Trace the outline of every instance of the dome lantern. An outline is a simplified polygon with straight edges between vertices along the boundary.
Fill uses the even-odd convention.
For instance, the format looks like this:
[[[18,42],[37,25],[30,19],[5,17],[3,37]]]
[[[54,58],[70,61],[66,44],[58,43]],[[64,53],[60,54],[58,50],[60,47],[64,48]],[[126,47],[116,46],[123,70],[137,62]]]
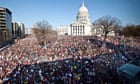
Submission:
[[[77,21],[81,23],[88,24],[90,24],[90,20],[88,10],[86,6],[85,5],[84,0],[83,1],[81,7],[79,9],[77,16]]]
[[[88,9],[85,7],[84,0],[83,0],[82,5],[79,9],[79,12],[88,12]]]

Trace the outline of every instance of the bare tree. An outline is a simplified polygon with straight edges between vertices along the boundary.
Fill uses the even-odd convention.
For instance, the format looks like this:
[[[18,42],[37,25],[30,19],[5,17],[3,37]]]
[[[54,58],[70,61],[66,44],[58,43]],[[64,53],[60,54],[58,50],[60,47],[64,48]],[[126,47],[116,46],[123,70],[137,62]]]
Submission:
[[[104,16],[96,20],[93,24],[95,24],[100,25],[102,30],[103,30],[103,32],[104,36],[103,34],[104,37],[102,45],[102,47],[106,47],[106,40],[108,33],[114,31],[119,28],[120,28],[120,20],[114,17],[108,16]]]
[[[125,35],[123,36],[130,37],[140,37],[140,25],[128,25],[124,27],[122,31],[122,33]]]
[[[35,25],[35,29],[36,27],[34,34],[35,32],[37,39],[38,37],[39,42],[42,43],[43,46],[46,46],[47,41],[46,43],[47,39],[47,37],[50,31],[52,31],[52,27],[47,21],[43,20],[44,21],[37,22]]]

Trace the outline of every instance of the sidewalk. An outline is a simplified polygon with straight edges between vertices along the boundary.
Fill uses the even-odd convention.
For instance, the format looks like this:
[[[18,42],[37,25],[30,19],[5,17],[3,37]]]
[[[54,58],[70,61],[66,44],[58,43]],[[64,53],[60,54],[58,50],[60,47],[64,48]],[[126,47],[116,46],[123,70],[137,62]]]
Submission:
[[[0,45],[0,51],[1,51],[10,46],[10,44],[14,43],[14,41],[12,40],[10,41],[6,41],[8,42],[2,43]]]
[[[7,45],[1,48],[0,47],[0,51],[1,51],[10,46],[8,43]]]

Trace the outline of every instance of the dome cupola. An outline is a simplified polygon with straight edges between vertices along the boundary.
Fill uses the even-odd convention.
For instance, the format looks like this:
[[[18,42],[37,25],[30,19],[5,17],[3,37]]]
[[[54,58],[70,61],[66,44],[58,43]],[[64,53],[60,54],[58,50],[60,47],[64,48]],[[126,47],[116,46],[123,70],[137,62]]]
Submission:
[[[82,5],[79,9],[79,12],[88,12],[88,10],[85,6],[85,5],[83,0]]]
[[[82,5],[79,9],[77,16],[77,21],[83,24],[90,24],[90,20],[88,10],[84,3],[84,0],[83,0]]]

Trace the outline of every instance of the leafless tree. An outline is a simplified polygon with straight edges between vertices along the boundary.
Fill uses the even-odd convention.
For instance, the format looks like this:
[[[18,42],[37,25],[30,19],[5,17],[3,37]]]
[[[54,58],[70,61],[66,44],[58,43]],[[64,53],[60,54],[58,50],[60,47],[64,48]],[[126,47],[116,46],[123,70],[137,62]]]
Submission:
[[[106,45],[106,39],[109,32],[114,31],[119,28],[120,28],[120,20],[114,17],[108,16],[104,16],[96,20],[93,24],[95,24],[100,25],[102,30],[103,30],[103,34],[104,38],[103,40],[102,47],[106,47],[105,43]]]
[[[44,21],[37,22],[35,25],[34,31],[35,35],[38,39],[41,44],[42,42],[42,45],[46,46],[47,40],[47,36],[48,36],[50,31],[52,31],[52,27],[46,20],[42,20]]]
[[[123,35],[127,37],[132,37],[139,38],[140,36],[140,25],[128,25],[124,27],[122,31]]]

